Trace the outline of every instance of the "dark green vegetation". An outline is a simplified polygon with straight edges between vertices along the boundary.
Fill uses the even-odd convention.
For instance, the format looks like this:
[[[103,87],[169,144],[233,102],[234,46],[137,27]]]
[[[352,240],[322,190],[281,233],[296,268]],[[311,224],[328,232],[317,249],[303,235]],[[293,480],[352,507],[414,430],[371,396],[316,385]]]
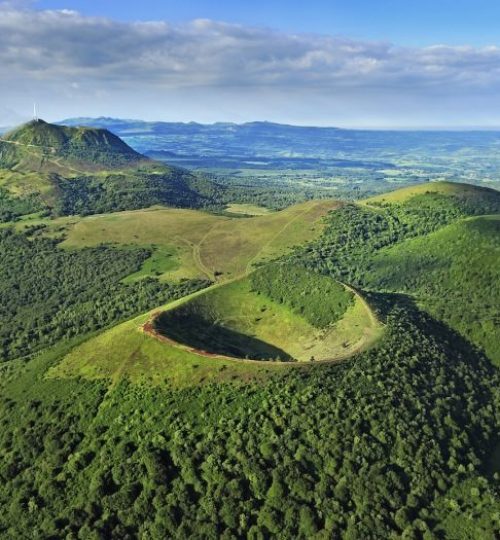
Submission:
[[[413,196],[406,202],[364,207],[349,205],[332,214],[324,234],[318,241],[296,252],[294,258],[310,269],[314,269],[360,287],[365,288],[410,294],[434,315],[485,350],[494,362],[500,363],[498,327],[498,307],[500,303],[500,267],[498,260],[500,240],[497,218],[469,218],[477,214],[500,214],[500,192],[478,189],[467,197],[434,193],[429,186],[429,193]]]
[[[2,310],[14,310],[18,325],[1,335],[5,344],[13,334],[23,344],[25,320],[37,319],[24,343],[44,347],[53,342],[38,330],[55,319],[67,331],[53,347],[28,359],[15,359],[0,365],[0,536],[8,538],[167,538],[336,539],[495,540],[500,534],[499,476],[500,472],[500,373],[492,362],[498,352],[499,219],[480,215],[500,213],[500,194],[489,190],[428,187],[428,193],[359,205],[346,205],[329,214],[323,236],[271,265],[259,268],[248,291],[256,303],[275,301],[277,308],[322,326],[350,304],[337,280],[356,286],[365,295],[387,327],[377,346],[339,364],[278,365],[279,371],[249,361],[260,377],[224,379],[221,374],[231,369],[221,362],[220,377],[176,387],[174,375],[134,384],[124,375],[129,366],[122,363],[109,379],[88,380],[84,369],[80,377],[56,378],[50,370],[83,339],[75,327],[63,326],[66,319],[78,321],[81,312],[97,323],[86,332],[131,315],[123,309],[147,309],[198,286],[188,282],[183,290],[147,280],[123,284],[122,279],[138,270],[149,253],[144,249],[118,250],[107,247],[62,252],[53,241],[2,230]],[[126,363],[148,365],[141,352],[163,345],[140,332],[129,320],[125,330],[137,348],[127,352]],[[241,280],[195,295],[209,315],[220,316],[209,296],[245,282]],[[239,296],[225,295],[218,300],[242,316],[251,302],[239,303]],[[190,368],[194,373],[215,360],[199,356]],[[152,287],[153,292],[143,300],[142,288]],[[109,319],[99,314],[100,310],[112,312]],[[328,290],[340,299],[332,304]]]
[[[29,123],[5,135],[0,141],[0,219],[5,222],[39,210],[51,215],[91,214],[143,208],[158,204],[185,208],[215,207],[224,208],[224,202],[221,187],[201,176],[196,176],[183,169],[172,167],[155,162],[137,153],[120,139],[107,130],[58,126],[39,121]]]
[[[500,216],[462,220],[423,238],[413,239],[391,248],[382,250],[374,257],[365,281],[372,288],[399,291],[413,295],[437,318],[444,321],[474,343],[484,348],[487,355],[500,366],[500,272],[499,263],[500,241]]]
[[[68,179],[60,177],[54,180],[55,187],[60,195],[52,209],[54,215],[86,215],[144,208],[160,204],[168,206],[187,208],[195,208],[212,204],[209,197],[205,199],[192,185],[193,178],[183,170],[175,168],[163,169],[165,170],[154,171],[143,169],[133,171],[115,172],[101,176],[94,176],[84,175]]]
[[[131,385],[124,380],[107,391],[99,382],[44,379],[43,374],[56,355],[40,357],[26,365],[14,361],[3,369],[0,414],[0,505],[0,533],[6,537],[22,537],[26,531],[38,538],[262,538],[274,536],[285,538],[424,538],[493,540],[498,529],[498,506],[485,465],[494,447],[498,424],[498,372],[463,340],[410,306],[400,306],[389,314],[385,345],[342,365],[288,370],[264,383],[209,385],[180,390]],[[390,297],[380,299],[388,305],[398,302]]]
[[[64,160],[68,164],[89,166],[94,169],[103,168],[116,168],[134,164],[145,159],[142,155],[136,152],[114,134],[107,130],[79,127],[56,126],[40,120],[31,122],[4,135],[0,143],[0,167],[9,169],[14,168],[25,168],[52,171],[58,163],[54,163],[54,159]],[[59,167],[63,168],[65,164],[61,163]]]
[[[32,194],[25,197],[17,197],[12,195],[9,191],[4,188],[0,187],[0,223],[13,221],[21,216],[31,214],[43,210],[43,206],[37,196]]]
[[[143,261],[149,257],[150,251],[138,248],[124,250],[102,247],[71,251],[59,249],[55,240],[35,238],[30,240],[25,234],[18,234],[10,229],[0,229],[0,251],[2,258],[0,269],[0,360],[25,356],[60,341],[97,330],[147,310],[168,300],[182,297],[207,283],[200,281],[187,281],[179,285],[168,285],[151,278],[142,280],[134,284],[120,283],[123,278],[139,269]]]
[[[324,328],[338,321],[353,302],[353,295],[340,284],[322,275],[311,273],[300,267],[290,264],[273,263],[265,266],[251,275],[251,282],[254,290],[267,296],[273,300],[288,306],[296,313],[305,318],[309,323],[318,328]]]

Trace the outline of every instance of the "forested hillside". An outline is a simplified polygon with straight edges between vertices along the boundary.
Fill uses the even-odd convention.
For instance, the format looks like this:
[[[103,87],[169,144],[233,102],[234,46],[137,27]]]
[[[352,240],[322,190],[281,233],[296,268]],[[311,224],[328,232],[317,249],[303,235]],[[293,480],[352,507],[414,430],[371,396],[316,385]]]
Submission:
[[[498,371],[454,333],[410,307],[399,307],[388,315],[386,339],[382,346],[342,365],[291,371],[262,383],[205,385],[179,390],[167,387],[134,386],[124,381],[109,389],[99,382],[44,379],[42,374],[54,358],[39,357],[25,367],[12,363],[2,370],[0,453],[1,505],[0,532],[7,537],[19,537],[28,529],[37,537],[188,538],[281,537],[288,538],[443,538],[493,540],[498,529],[498,505],[489,479],[493,471],[486,468],[498,435]]]
[[[72,166],[76,167],[80,166],[95,169],[109,169],[131,165],[147,160],[142,155],[136,152],[118,137],[106,129],[97,129],[82,127],[74,127],[58,126],[47,123],[42,120],[35,120],[5,134],[0,141],[0,168],[12,168],[33,170],[34,166],[41,170],[47,170],[59,166],[62,170],[66,165],[70,171]],[[68,164],[62,163],[63,159]]]
[[[499,263],[500,243],[500,216],[494,217],[468,219],[451,225],[423,238],[409,240],[391,248],[382,250],[374,256],[365,280],[371,288],[398,291],[413,295],[434,315],[447,323],[473,342],[483,347],[486,353],[496,364],[500,365],[500,267]]]
[[[123,279],[138,270],[150,251],[141,248],[103,246],[65,251],[41,229],[0,229],[0,308],[3,361],[0,372],[0,537],[73,538],[163,539],[168,538],[334,539],[495,540],[500,532],[500,373],[492,361],[497,359],[499,219],[500,197],[496,192],[453,189],[452,193],[432,191],[381,201],[341,205],[327,215],[321,235],[271,263],[260,265],[253,274],[217,285],[169,305],[155,317],[195,310],[208,314],[198,327],[181,326],[191,348],[217,324],[224,332],[250,327],[250,339],[260,338],[255,330],[270,310],[307,320],[314,332],[335,331],[338,318],[362,298],[383,330],[370,349],[337,363],[236,360],[179,348],[146,333],[150,313],[94,336],[99,330],[207,285],[197,280],[171,284],[148,278],[131,282]],[[176,330],[166,316],[166,331]]]
[[[0,251],[2,258],[0,269],[0,360],[22,357],[63,340],[94,331],[152,308],[168,300],[183,296],[207,283],[202,281],[189,281],[177,285],[161,283],[150,278],[131,284],[124,284],[120,280],[139,269],[142,263],[151,254],[143,248],[119,250],[104,246],[75,251],[59,249],[55,240],[40,238],[31,239],[25,234],[18,234],[10,229],[0,229]]]
[[[213,207],[223,208],[223,187],[201,175],[196,176],[183,169],[155,162],[136,152],[108,130],[59,126],[40,121],[31,122],[5,135],[0,141],[0,221],[11,221],[23,215],[41,211],[48,215],[92,214],[161,205],[190,208]]]
[[[266,265],[252,274],[251,281],[254,290],[290,307],[294,311],[304,317],[309,323],[318,328],[324,328],[339,320],[353,301],[352,293],[346,290],[343,285],[324,276],[312,274],[299,266],[275,263]]]
[[[325,232],[317,241],[297,250],[292,258],[311,270],[315,270],[360,287],[408,294],[437,317],[484,349],[494,362],[499,362],[498,307],[500,303],[498,253],[500,246],[497,218],[471,218],[473,215],[500,214],[500,193],[492,190],[486,191],[475,188],[472,194],[456,193],[447,195],[430,191],[415,195],[402,202],[362,206],[349,204],[329,216]]]

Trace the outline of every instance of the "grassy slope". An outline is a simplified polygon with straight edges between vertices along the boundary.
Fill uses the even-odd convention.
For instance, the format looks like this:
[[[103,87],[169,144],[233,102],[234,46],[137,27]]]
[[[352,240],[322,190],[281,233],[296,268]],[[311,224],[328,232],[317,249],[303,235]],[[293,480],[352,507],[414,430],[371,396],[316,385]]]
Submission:
[[[185,277],[214,277],[214,272],[224,272],[222,278],[228,279],[244,274],[254,264],[282,254],[294,246],[317,237],[322,231],[321,218],[329,211],[339,206],[337,201],[311,201],[290,207],[282,211],[244,219],[220,216],[194,210],[157,208],[86,217],[82,219],[48,222],[52,229],[65,224],[67,237],[63,245],[69,248],[77,248],[105,243],[147,246],[155,245],[176,251],[177,268],[173,269],[170,259],[162,269],[164,279],[179,279]]]
[[[368,198],[363,202],[370,203],[402,203],[407,201],[417,195],[421,195],[429,192],[447,195],[456,195],[468,197],[474,199],[474,198],[489,197],[493,193],[499,193],[493,189],[462,183],[458,183],[441,181],[437,182],[425,183],[398,189],[392,192],[386,193]]]
[[[383,250],[374,257],[368,280],[371,286],[388,290],[413,294],[432,314],[443,320],[477,344],[483,347],[488,355],[495,363],[500,364],[500,343],[498,307],[500,303],[500,268],[498,264],[500,253],[500,216],[491,216],[466,219],[446,227],[425,237],[407,240],[401,244]]]
[[[142,326],[159,310],[155,310],[113,328],[79,345],[66,355],[61,362],[49,371],[49,377],[75,378],[79,376],[91,379],[110,379],[114,384],[124,377],[136,383],[145,383],[170,386],[178,388],[217,381],[246,380],[261,378],[283,368],[284,364],[270,363],[264,369],[255,362],[234,361],[217,358],[201,357],[179,346],[175,346],[158,340],[142,331]],[[196,293],[188,297],[157,309],[174,308],[200,294]]]
[[[371,342],[368,336],[375,338],[378,334],[378,324],[372,326],[368,313],[359,298],[349,306],[336,324],[322,329],[315,328],[302,316],[295,313],[288,307],[254,291],[250,279],[242,279],[199,296],[175,310],[168,311],[159,318],[160,325],[164,330],[164,334],[178,341],[203,350],[210,350],[231,356],[244,356],[246,351],[251,358],[274,358],[273,351],[268,351],[264,345],[268,344],[284,353],[285,357],[305,361],[314,356],[316,360],[328,360],[348,356]],[[232,341],[242,352],[232,354],[230,349],[224,341],[217,343],[218,339],[217,333],[210,330],[213,324],[223,329],[222,337],[230,332],[235,334]]]
[[[252,204],[238,204],[234,203],[227,206],[226,209],[227,212],[235,214],[251,216],[256,216],[268,214],[273,211],[263,206],[259,206]]]
[[[179,309],[188,305],[199,313],[211,312],[212,316],[226,323],[230,321],[235,329],[269,343],[302,360],[309,360],[312,355],[318,360],[340,361],[371,346],[381,335],[382,329],[363,300],[358,297],[339,322],[331,328],[319,331],[288,309],[250,291],[247,279],[223,285],[216,285],[206,291],[202,291],[119,325],[80,345],[68,354],[51,372],[51,376],[118,379],[124,377],[135,382],[150,382],[154,384],[167,384],[176,387],[196,385],[201,382],[258,379],[292,364],[233,360],[223,357],[208,357],[192,352],[189,346],[161,341],[143,332],[141,327],[160,311]]]
[[[52,193],[54,185],[51,181],[50,175],[41,173],[22,173],[14,171],[0,169],[0,185],[10,192],[13,196],[24,196],[35,193],[39,193],[43,196]]]

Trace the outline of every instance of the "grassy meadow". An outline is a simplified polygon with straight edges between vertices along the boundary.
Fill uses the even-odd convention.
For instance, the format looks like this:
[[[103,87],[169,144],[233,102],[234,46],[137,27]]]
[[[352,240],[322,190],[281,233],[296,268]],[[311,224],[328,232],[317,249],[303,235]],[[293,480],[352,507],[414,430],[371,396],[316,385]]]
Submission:
[[[53,377],[80,377],[117,381],[122,377],[134,382],[181,387],[216,381],[243,381],[261,378],[298,364],[266,361],[274,358],[269,352],[282,351],[281,359],[296,359],[305,363],[313,357],[318,361],[341,361],[372,346],[382,334],[382,327],[364,300],[353,293],[354,301],[339,321],[327,328],[317,329],[287,307],[252,291],[249,278],[244,278],[225,284],[219,284],[193,294],[114,327],[74,348],[49,374]],[[174,341],[160,339],[144,331],[144,325],[160,315],[160,332]],[[245,360],[245,349],[249,355],[263,360]],[[224,331],[210,330],[213,325]]]
[[[155,275],[164,280],[178,280],[184,278],[203,278],[228,280],[246,273],[256,263],[265,261],[286,253],[292,247],[319,236],[323,230],[322,219],[328,212],[339,207],[338,201],[325,200],[308,202],[293,206],[279,212],[245,218],[213,214],[196,210],[155,207],[144,210],[129,211],[83,217],[61,218],[50,220],[36,220],[20,223],[19,228],[29,225],[48,224],[48,235],[55,232],[66,235],[62,247],[74,249],[105,244],[148,247],[155,246],[152,260],[146,262],[140,275]]]
[[[374,196],[366,199],[362,202],[370,204],[375,203],[390,204],[399,203],[403,203],[416,196],[428,193],[436,193],[446,195],[456,195],[462,197],[470,198],[474,199],[483,196],[488,196],[489,192],[494,191],[489,188],[483,188],[479,186],[468,184],[444,181],[437,182],[428,182],[396,189],[394,191]]]
[[[243,215],[250,216],[254,216],[267,215],[273,211],[268,208],[252,204],[242,204],[234,203],[226,206],[226,211],[233,214]]]

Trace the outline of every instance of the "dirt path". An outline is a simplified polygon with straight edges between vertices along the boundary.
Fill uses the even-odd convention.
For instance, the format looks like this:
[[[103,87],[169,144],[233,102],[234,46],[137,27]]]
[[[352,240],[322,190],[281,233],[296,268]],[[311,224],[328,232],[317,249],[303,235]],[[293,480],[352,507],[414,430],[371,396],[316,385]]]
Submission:
[[[212,233],[214,229],[221,225],[221,223],[216,223],[212,225],[202,238],[197,243],[191,242],[185,238],[179,236],[175,237],[177,238],[191,249],[193,261],[200,272],[206,276],[210,281],[215,281],[215,276],[213,271],[205,265],[201,257],[201,246],[208,236]]]
[[[311,209],[309,206],[288,221],[269,241],[262,245],[256,255],[250,259],[246,266],[245,275],[249,275],[252,270],[252,266],[258,259],[261,255],[263,251],[275,242],[285,231],[289,226],[300,218],[307,214]]]
[[[375,327],[380,324],[381,324],[379,320],[365,299],[359,292],[356,288],[343,282],[337,281],[342,285],[348,290],[352,292],[356,296],[358,297],[368,312],[372,326]]]
[[[205,242],[209,235],[213,233],[221,224],[226,222],[222,221],[214,224],[206,233],[200,240],[198,243],[193,246],[193,258],[195,262],[199,269],[203,272],[213,281],[215,280],[215,276],[214,271],[208,268],[204,263],[201,256],[201,252],[202,244]]]
[[[28,150],[30,154],[38,158],[46,161],[55,165],[59,168],[63,170],[68,170],[80,174],[85,174],[84,172],[66,164],[62,164],[60,163],[63,157],[55,158],[51,158],[48,156],[35,152]],[[30,149],[38,149],[49,150],[54,153],[58,150],[56,147],[30,144],[18,142],[19,141],[12,141],[0,138],[0,143],[12,144],[15,145]]]
[[[0,138],[0,143],[12,144],[25,147],[36,148],[48,149],[52,151],[56,151],[55,147],[39,145],[28,144],[26,143],[22,143],[18,141],[13,141]]]

